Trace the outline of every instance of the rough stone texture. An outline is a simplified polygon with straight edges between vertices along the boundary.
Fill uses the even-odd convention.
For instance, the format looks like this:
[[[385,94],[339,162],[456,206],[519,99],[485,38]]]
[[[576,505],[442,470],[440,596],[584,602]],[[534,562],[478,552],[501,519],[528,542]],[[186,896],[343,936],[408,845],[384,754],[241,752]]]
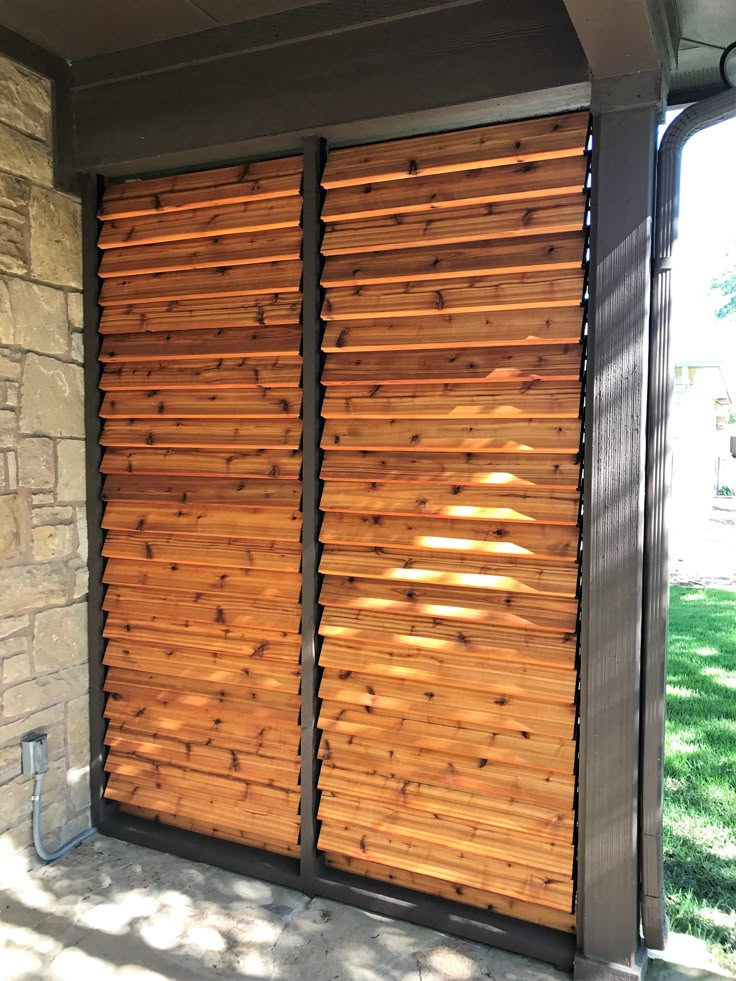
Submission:
[[[62,501],[74,501],[83,500],[86,494],[85,473],[85,445],[83,440],[59,440],[57,445],[58,461],[58,484],[57,491],[58,499]]]
[[[43,185],[50,186],[53,182],[53,171],[51,158],[48,146],[44,142],[33,139],[6,126],[2,125],[0,129],[0,162],[4,170],[29,179]],[[3,99],[0,95],[0,105]]]
[[[20,377],[21,369],[20,355],[16,352],[9,350],[0,350],[0,378],[7,379],[16,379]]]
[[[27,244],[28,208],[30,193],[28,185],[22,180],[0,172],[0,271],[18,274],[24,273],[27,269],[29,259]],[[4,339],[2,343],[9,343]]]
[[[83,297],[81,293],[68,292],[67,296],[68,316],[69,324],[72,330],[77,331],[81,331],[83,327]]]
[[[56,473],[55,462],[54,442],[50,439],[41,437],[28,437],[20,440],[18,447],[19,482],[21,487],[34,491],[50,489],[54,487]]]
[[[569,977],[548,965],[326,900],[310,899],[299,892],[95,835],[63,860],[21,876],[11,866],[0,870],[0,886],[6,894],[3,901],[4,981],[48,978],[57,981],[262,981],[563,981]]]
[[[16,853],[22,865],[31,861],[30,784],[18,771],[18,741],[23,734],[38,728],[48,733],[50,765],[43,796],[43,822],[54,848],[63,836],[89,824],[86,614],[86,524],[83,458],[83,379],[80,354],[81,301],[79,203],[51,188],[49,83],[0,58],[0,856]]]
[[[14,559],[20,551],[20,533],[17,495],[5,495],[0,498],[0,560],[7,560]]]
[[[22,348],[47,354],[64,356],[69,352],[70,338],[67,314],[66,296],[63,291],[13,278],[8,284],[15,331],[15,343]]]
[[[21,400],[20,426],[24,433],[57,436],[84,436],[84,411],[83,370],[80,366],[29,353],[26,357],[24,385]]]
[[[36,614],[34,637],[34,663],[38,674],[83,662],[87,656],[87,608],[85,602],[70,606],[46,611]]]
[[[51,86],[49,81],[6,59],[1,59],[0,64],[0,121],[40,141],[49,143],[51,135]]]
[[[77,200],[63,193],[33,186],[31,190],[30,207],[30,253],[32,274],[42,280],[80,289],[82,284],[82,273],[81,250],[77,247],[81,239],[81,209]],[[69,248],[69,243],[74,243],[74,247]]]
[[[35,527],[32,532],[32,552],[34,560],[43,562],[62,558],[70,554],[73,550],[73,539],[72,530],[69,525],[50,525]]]

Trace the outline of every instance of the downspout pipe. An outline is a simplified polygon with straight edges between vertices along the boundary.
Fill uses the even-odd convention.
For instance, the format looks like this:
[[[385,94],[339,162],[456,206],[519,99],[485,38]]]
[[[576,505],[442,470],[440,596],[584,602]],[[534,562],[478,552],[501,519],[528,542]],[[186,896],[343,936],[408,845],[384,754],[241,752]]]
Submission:
[[[642,728],[640,774],[641,799],[640,860],[642,932],[646,946],[657,951],[665,947],[668,932],[663,873],[663,774],[667,642],[669,595],[668,515],[672,462],[669,423],[674,385],[674,366],[671,351],[673,253],[678,234],[682,149],[693,135],[720,122],[736,118],[736,89],[729,89],[686,108],[667,128],[658,153],[651,313],[645,509],[645,552],[642,654]]]

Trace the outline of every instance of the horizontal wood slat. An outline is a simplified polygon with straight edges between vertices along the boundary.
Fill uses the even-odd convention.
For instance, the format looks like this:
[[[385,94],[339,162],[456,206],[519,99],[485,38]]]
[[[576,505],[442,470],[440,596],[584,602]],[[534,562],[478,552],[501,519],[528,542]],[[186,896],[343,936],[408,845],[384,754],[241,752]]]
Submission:
[[[224,420],[206,420],[177,418],[165,421],[145,419],[106,420],[100,442],[102,446],[156,446],[160,447],[211,448],[224,447],[236,449],[246,448],[297,450],[301,439],[301,425],[296,420],[292,423],[262,422],[256,427],[245,421],[241,423]]]
[[[582,346],[577,344],[550,345],[509,347],[463,348],[438,351],[430,360],[423,351],[391,351],[388,357],[382,353],[370,353],[358,355],[346,352],[327,354],[322,380],[325,385],[353,385],[357,383],[376,385],[396,383],[459,383],[473,380],[488,381],[534,381],[541,379],[572,381],[580,380]]]
[[[360,876],[393,884],[399,887],[431,894],[457,902],[521,919],[557,930],[574,933],[576,921],[574,914],[558,911],[485,890],[472,888],[459,882],[443,880],[398,868],[394,865],[382,865],[334,852],[325,852],[325,859],[327,866]]]
[[[186,210],[165,214],[155,214],[139,217],[114,219],[104,222],[100,234],[98,245],[100,249],[119,248],[208,237],[296,227],[300,224],[301,202],[300,197],[290,197],[241,203],[225,207],[205,207],[198,210]]]
[[[478,205],[462,208],[447,208],[431,211],[331,223],[327,224],[323,241],[323,253],[327,256],[435,246],[499,239],[508,240],[544,233],[559,234],[581,231],[585,218],[585,202],[582,195],[576,195]]]
[[[343,286],[429,280],[498,274],[580,268],[584,237],[582,231],[555,238],[532,238],[509,243],[464,243],[453,249],[446,246],[382,252],[380,256],[368,254],[364,256],[338,256],[327,259],[322,277],[323,285],[328,288]]]
[[[301,406],[301,391],[289,388],[264,388],[237,391],[229,390],[217,392],[208,391],[162,392],[155,390],[143,392],[110,394],[106,396],[100,413],[103,418],[129,417],[144,418],[177,417],[196,418],[251,418],[255,419],[276,418],[299,418]]]
[[[486,384],[471,384],[377,385],[334,386],[329,389],[323,402],[323,417],[327,419],[349,419],[355,415],[363,419],[397,419],[403,416],[415,419],[474,419],[495,418],[503,420],[519,417],[578,419],[580,409],[580,392],[577,383],[540,380],[534,382],[510,383],[497,383],[492,389]],[[215,397],[207,395],[209,399],[216,403]]]
[[[246,450],[235,452],[225,451],[189,450],[166,448],[149,447],[143,448],[109,448],[105,450],[100,471],[107,474],[137,473],[142,474],[181,474],[195,476],[221,477],[298,479],[301,468],[301,453],[297,450],[284,451]]]
[[[272,595],[270,590],[265,590],[261,596],[221,596],[217,594],[201,593],[195,589],[180,592],[169,589],[148,587],[144,592],[131,586],[111,586],[106,590],[103,609],[109,612],[124,612],[134,619],[150,611],[158,611],[164,614],[211,623],[252,628],[261,625],[270,629],[283,629],[293,633],[299,631],[299,609],[296,602],[291,603]]]
[[[435,551],[428,553],[408,548],[394,549],[386,546],[368,547],[335,545],[323,553],[320,563],[320,571],[329,574],[399,581],[407,584],[428,583],[522,592],[551,594],[572,597],[576,595],[577,571],[571,564],[551,561],[540,563],[521,558],[502,557]]]
[[[299,481],[286,481],[263,478],[248,480],[235,478],[216,481],[200,477],[164,477],[126,475],[110,475],[105,479],[103,490],[103,500],[134,501],[178,502],[184,504],[202,503],[235,506],[244,505],[267,508],[284,508],[290,511],[300,508],[301,488]]]
[[[413,178],[419,175],[489,167],[581,154],[585,148],[588,126],[588,113],[580,112],[458,131],[335,150],[329,154],[322,182],[327,189],[374,181]]]
[[[503,661],[515,665],[519,663],[572,669],[575,663],[576,639],[574,634],[564,634],[523,631],[496,625],[489,626],[468,621],[462,623],[445,616],[436,616],[428,618],[384,611],[326,608],[323,613],[318,632],[325,637],[338,637],[358,643],[386,643]]]
[[[551,489],[507,489],[499,487],[453,486],[426,484],[367,483],[331,481],[326,484],[322,497],[322,507],[324,511],[435,516],[441,517],[523,521],[576,525],[578,520],[579,500],[577,492]],[[248,491],[245,482],[238,482],[233,490],[233,497],[238,490]],[[153,497],[155,488],[147,492]]]
[[[300,323],[301,297],[297,292],[289,293],[266,293],[249,296],[131,303],[120,307],[109,307],[104,310],[100,322],[100,331],[103,335],[129,333],[234,327],[274,326]]]
[[[302,262],[298,260],[262,264],[252,264],[184,272],[160,273],[130,277],[118,277],[104,281],[99,300],[102,306],[118,306],[146,301],[192,299],[213,297],[257,295],[268,292],[298,293]]]
[[[298,388],[301,374],[301,357],[294,355],[274,358],[256,357],[206,359],[200,358],[183,361],[162,360],[106,364],[103,370],[100,386],[103,391],[196,390],[257,388],[272,386],[285,386]]]
[[[149,361],[153,359],[198,361],[208,357],[238,358],[247,359],[255,368],[268,367],[268,362],[259,362],[261,358],[273,359],[299,356],[301,330],[297,325],[251,329],[230,328],[214,330],[137,333],[109,336],[104,339],[100,356],[102,361],[112,363]]]
[[[368,450],[356,451],[330,448],[325,450],[321,472],[323,479],[331,479],[363,481],[367,479],[400,483],[430,481],[441,484],[463,485],[564,487],[574,489],[578,486],[580,469],[576,454],[547,454],[541,455],[495,452],[407,452],[399,450],[385,452]]]
[[[405,350],[437,350],[465,347],[494,347],[511,343],[546,344],[553,342],[575,343],[579,340],[581,331],[581,312],[574,308],[560,308],[549,311],[503,311],[493,314],[437,314],[431,317],[406,316],[392,320],[366,318],[359,321],[332,320],[327,323],[322,347],[327,353]]]
[[[468,620],[478,623],[497,623],[516,628],[554,630],[565,634],[575,629],[578,603],[560,598],[489,590],[483,587],[437,585],[417,583],[397,583],[352,577],[327,576],[324,580],[321,597],[323,605],[351,609],[381,610],[429,617],[439,614],[449,618]]]
[[[104,583],[123,585],[135,585],[198,593],[211,593],[216,596],[227,597],[238,597],[271,598],[277,601],[286,600],[292,602],[298,602],[301,585],[299,575],[249,568],[229,569],[225,572],[218,568],[203,568],[193,564],[185,564],[130,560],[121,558],[114,558],[107,562],[103,578]]]
[[[176,665],[177,678],[193,678],[214,683],[244,684],[250,687],[298,694],[300,678],[299,665],[284,663],[265,655],[257,658],[238,656],[217,651],[178,647],[171,645],[131,642],[111,640],[106,647],[105,664],[131,670],[138,669],[160,675],[171,669],[172,664]]]
[[[445,312],[466,313],[500,310],[529,310],[567,307],[580,308],[584,274],[578,269],[554,273],[544,272],[518,273],[506,276],[459,277],[455,279],[332,288],[326,295],[322,312],[323,319],[362,319],[366,317],[390,317],[408,315],[433,315]],[[269,322],[278,324],[281,310],[272,312]]]
[[[286,855],[298,856],[299,806],[301,439],[301,158],[290,158],[110,186],[101,204],[101,359],[103,473],[106,639],[107,795],[131,814]]]
[[[205,508],[192,508],[180,506],[159,505],[143,502],[113,501],[105,509],[102,527],[116,531],[155,533],[161,532],[193,536],[211,536],[228,539],[237,538],[252,538],[256,540],[295,542],[299,540],[301,525],[301,514],[297,511],[282,512],[275,509],[264,509],[244,506],[234,509],[213,506]]]
[[[583,356],[587,114],[576,114],[330,152],[325,172],[323,345],[321,585],[320,844],[330,865],[566,930],[574,929],[573,906],[581,424]]]
[[[97,216],[103,220],[206,207],[216,204],[221,206],[259,199],[298,196],[301,184],[302,162],[300,156],[266,161],[260,161],[202,172],[141,181],[132,181],[112,186],[106,194]]]
[[[573,157],[454,172],[448,174],[417,176],[411,181],[392,181],[338,188],[328,190],[322,214],[324,221],[329,222],[436,210],[461,204],[467,206],[511,200],[528,200],[581,192],[585,180],[587,163],[581,152]]]
[[[326,737],[333,732],[392,745],[447,753],[474,761],[491,760],[501,764],[539,769],[542,760],[548,770],[568,774],[574,762],[575,745],[573,740],[524,731],[468,728],[435,720],[431,722],[406,718],[403,714],[372,706],[369,714],[364,707],[354,708],[326,700],[321,705],[320,722]],[[493,800],[473,801],[472,793],[445,786],[433,786],[432,782],[404,781],[396,778],[351,770],[341,775],[336,766],[329,776],[334,788],[338,775],[343,786],[352,780],[357,787],[373,782],[390,791],[399,801],[415,792],[434,798],[443,796],[449,804],[455,794],[461,795],[465,808],[475,807],[484,816],[484,822],[496,826],[511,822],[519,828],[527,828],[542,836],[569,842],[573,837],[574,813],[513,800]],[[376,797],[375,790],[366,796]]]
[[[297,665],[299,660],[299,638],[279,628],[273,631],[255,630],[215,624],[210,625],[178,618],[173,615],[163,616],[150,612],[137,620],[116,614],[107,617],[103,631],[104,638],[121,640],[128,644],[138,642],[143,645],[167,645],[176,649],[210,649],[215,657],[219,655],[282,661]]]
[[[405,546],[424,551],[446,550],[500,556],[524,556],[574,562],[577,558],[579,533],[574,526],[542,524],[520,521],[495,522],[471,518],[415,517],[354,514],[347,512],[327,512],[323,521],[320,540],[328,544],[386,546]]]
[[[295,227],[279,230],[272,230],[250,234],[158,243],[160,244],[107,249],[103,254],[98,275],[104,279],[115,276],[131,276],[228,266],[245,265],[267,261],[284,261],[300,259],[302,237],[300,228]]]

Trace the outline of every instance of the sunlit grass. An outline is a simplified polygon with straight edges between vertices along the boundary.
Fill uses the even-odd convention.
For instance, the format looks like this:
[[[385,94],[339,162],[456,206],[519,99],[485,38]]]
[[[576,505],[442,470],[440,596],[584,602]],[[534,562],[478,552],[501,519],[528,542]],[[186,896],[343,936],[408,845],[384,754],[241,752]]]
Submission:
[[[673,587],[671,593],[665,776],[665,864],[670,922],[672,930],[689,933],[707,941],[726,966],[736,970],[736,592]]]

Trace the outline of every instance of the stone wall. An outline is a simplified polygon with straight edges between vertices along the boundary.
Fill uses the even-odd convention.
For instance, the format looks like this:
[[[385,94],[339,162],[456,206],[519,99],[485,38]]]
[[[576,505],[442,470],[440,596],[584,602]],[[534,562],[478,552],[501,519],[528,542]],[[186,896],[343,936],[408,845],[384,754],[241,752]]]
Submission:
[[[86,594],[87,590],[85,505],[80,201],[54,189],[50,145],[50,83],[0,58],[0,859],[14,852],[30,858],[30,780],[20,776],[19,738],[36,727],[48,732],[50,763],[43,794],[43,821],[48,847],[89,825]]]

